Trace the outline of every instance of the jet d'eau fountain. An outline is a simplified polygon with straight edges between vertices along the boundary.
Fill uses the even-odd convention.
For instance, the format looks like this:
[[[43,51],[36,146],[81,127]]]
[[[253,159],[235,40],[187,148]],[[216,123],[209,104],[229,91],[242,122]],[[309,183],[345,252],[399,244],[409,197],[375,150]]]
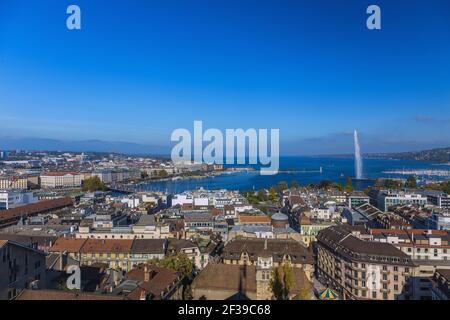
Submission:
[[[354,133],[354,138],[355,158],[355,173],[356,179],[358,179],[359,180],[363,178],[363,171],[361,154],[360,150],[360,146],[359,142],[358,133],[355,128]]]

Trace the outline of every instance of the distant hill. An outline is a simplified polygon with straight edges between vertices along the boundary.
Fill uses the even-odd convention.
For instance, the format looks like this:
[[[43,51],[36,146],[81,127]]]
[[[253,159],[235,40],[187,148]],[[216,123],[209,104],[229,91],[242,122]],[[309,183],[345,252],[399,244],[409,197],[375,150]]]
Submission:
[[[450,162],[450,147],[445,148],[439,148],[421,151],[417,151],[396,153],[377,153],[365,154],[364,157],[374,159],[385,159],[408,160],[431,161],[441,163],[446,163]]]
[[[16,149],[32,151],[61,151],[84,152],[100,152],[130,154],[155,155],[167,154],[171,151],[166,147],[133,143],[112,141],[92,140],[88,140],[70,141],[53,139],[39,138],[26,138],[4,137],[0,137],[0,150],[16,150]]]

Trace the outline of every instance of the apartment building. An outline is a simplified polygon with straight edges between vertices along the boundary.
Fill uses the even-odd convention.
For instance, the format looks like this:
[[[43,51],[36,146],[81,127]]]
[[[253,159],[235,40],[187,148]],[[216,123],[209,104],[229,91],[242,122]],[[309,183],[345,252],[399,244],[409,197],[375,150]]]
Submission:
[[[4,190],[5,189],[21,189],[23,190],[28,188],[28,179],[24,177],[12,177],[0,176],[0,189]]]
[[[409,256],[391,244],[386,243],[363,241],[352,233],[352,228],[344,225],[330,227],[320,231],[317,237],[317,275],[339,291],[343,299],[359,299],[390,300],[399,299],[404,296],[408,296],[407,285],[410,276],[414,269],[414,264]]]

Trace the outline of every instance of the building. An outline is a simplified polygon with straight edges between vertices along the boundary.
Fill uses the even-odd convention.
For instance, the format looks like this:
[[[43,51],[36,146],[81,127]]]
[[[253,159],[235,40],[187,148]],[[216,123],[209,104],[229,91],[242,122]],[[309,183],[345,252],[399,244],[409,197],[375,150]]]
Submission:
[[[0,176],[0,189],[4,190],[5,189],[19,189],[24,190],[28,188],[28,178],[24,177],[17,177],[13,176],[13,177]]]
[[[60,290],[51,290],[47,289],[43,290],[34,290],[26,289],[21,291],[15,299],[16,300],[27,300],[34,301],[32,300],[45,301],[52,301],[59,300],[63,301],[70,300],[77,300],[81,301],[94,300],[92,301],[101,300],[123,300],[127,298],[123,296],[118,296],[103,294],[99,294],[87,292],[76,292]]]
[[[137,266],[141,264],[145,263],[153,259],[161,259],[165,257],[167,246],[167,240],[159,239],[135,239],[132,244],[130,254],[130,261],[132,266]]]
[[[40,184],[41,188],[70,188],[81,187],[82,183],[84,179],[84,175],[80,173],[68,172],[48,172],[40,175]]]
[[[192,284],[193,299],[198,300],[204,299],[211,300],[264,300],[272,298],[272,293],[269,285],[272,273],[272,267],[268,265],[264,267],[257,265],[236,265],[217,263],[210,264],[197,275]],[[311,291],[311,285],[303,270],[297,268],[293,268],[293,276],[294,280],[293,287],[290,291],[290,298],[293,299],[303,290]],[[265,274],[270,274],[267,278]]]
[[[91,239],[87,239],[80,251],[81,255],[80,264],[89,265],[96,263],[104,263],[108,264],[110,268],[127,271],[131,269],[132,265],[130,257],[133,240],[121,240],[111,239],[105,240]]]
[[[404,191],[394,191],[388,190],[390,191],[382,191],[378,193],[377,200],[377,204],[379,209],[384,212],[389,211],[389,208],[398,205],[409,205],[416,204],[414,205],[424,206],[428,204],[427,196],[421,195],[423,194],[412,193]]]
[[[446,269],[439,269],[435,271],[435,272],[432,279],[432,300],[450,300],[450,270]]]
[[[29,204],[36,203],[38,200],[32,192],[28,192],[19,190],[0,190],[0,210],[6,210],[10,209]]]
[[[447,194],[440,191],[434,190],[425,190],[420,192],[421,194],[422,195],[427,197],[428,204],[431,204],[439,207],[446,208],[450,208],[450,196]]]
[[[210,212],[204,212],[200,213],[194,212],[184,212],[184,230],[188,233],[192,233],[209,231],[212,232],[214,228],[214,218]]]
[[[429,219],[429,227],[432,229],[441,230],[445,230],[450,231],[450,212],[433,212],[430,218]]]
[[[370,197],[363,192],[359,191],[353,191],[347,195],[347,204],[350,209],[356,206],[358,206],[365,203],[370,203]]]
[[[351,208],[345,208],[342,213],[342,217],[346,218],[349,225],[356,226],[376,226],[377,220],[378,217],[384,213],[368,203],[364,202],[358,205],[355,205]]]
[[[113,182],[112,177],[112,170],[110,169],[102,169],[100,170],[96,170],[91,173],[91,177],[98,177],[102,183],[103,182],[105,184],[109,184]]]
[[[175,255],[181,253],[185,254],[194,264],[195,270],[200,270],[204,268],[209,262],[213,255],[216,248],[217,244],[210,241],[205,245],[201,247],[196,243],[190,240],[180,239],[169,239],[167,247],[166,255]]]
[[[48,213],[68,207],[73,206],[73,201],[69,198],[59,198],[52,200],[42,200],[35,203],[30,204],[6,210],[0,212],[0,228],[5,227],[16,224],[19,220],[40,214]]]
[[[319,233],[320,231],[329,227],[335,225],[335,223],[331,222],[311,220],[305,216],[306,217],[302,217],[300,227],[301,241],[308,247],[311,243],[316,241],[316,237]]]
[[[112,290],[112,294],[126,296],[128,300],[161,300],[182,299],[182,278],[176,271],[171,269],[142,263],[132,268],[125,276],[125,281]]]
[[[391,244],[363,241],[353,234],[351,227],[340,225],[321,230],[317,237],[317,274],[323,281],[336,288],[344,299],[358,299],[391,300],[399,299],[403,296],[408,296],[407,284],[414,268],[414,264],[409,256]]]
[[[5,240],[0,240],[0,300],[9,300],[13,299],[24,289],[32,287],[39,287],[46,284],[46,270],[45,255],[43,252],[16,242]]]
[[[236,238],[226,244],[223,250],[223,263],[228,264],[257,266],[259,264],[267,266],[276,267],[288,263],[294,268],[303,269],[309,281],[314,271],[314,260],[310,251],[298,241],[287,239],[244,239]]]
[[[414,273],[414,277],[410,279],[409,285],[410,289],[409,298],[416,300],[424,300],[433,298],[431,290],[432,286],[431,281],[433,275],[437,269],[450,269],[450,237],[447,231],[415,229],[408,230],[392,229],[372,229],[368,231],[372,237],[371,241],[387,243],[390,243],[410,257],[411,261],[415,264]]]
[[[256,226],[262,226],[260,225],[270,226],[271,224],[271,220],[270,216],[264,215],[251,215],[239,214],[237,224],[243,225]]]

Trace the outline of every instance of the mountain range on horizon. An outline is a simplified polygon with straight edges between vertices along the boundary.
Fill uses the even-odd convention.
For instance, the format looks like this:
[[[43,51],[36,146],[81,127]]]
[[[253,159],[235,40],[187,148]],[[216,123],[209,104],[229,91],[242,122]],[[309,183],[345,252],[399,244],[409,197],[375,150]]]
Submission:
[[[121,141],[107,141],[94,139],[90,140],[62,140],[46,138],[20,138],[16,137],[0,136],[0,150],[17,150],[40,151],[54,151],[77,152],[95,152],[118,153],[133,155],[170,155],[170,146],[144,144]],[[378,159],[415,160],[427,161],[450,162],[450,147],[434,148],[422,150],[403,152],[381,152],[363,153],[363,158]],[[352,153],[343,153],[341,154],[331,153],[329,154],[319,154],[310,156],[354,157]]]

